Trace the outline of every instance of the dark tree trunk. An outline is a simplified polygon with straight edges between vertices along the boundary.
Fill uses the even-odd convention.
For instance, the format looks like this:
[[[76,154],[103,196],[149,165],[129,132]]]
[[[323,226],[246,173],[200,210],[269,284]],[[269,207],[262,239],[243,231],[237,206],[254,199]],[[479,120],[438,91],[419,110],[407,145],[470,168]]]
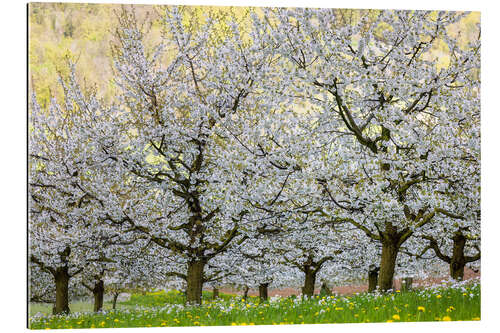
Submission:
[[[92,291],[94,298],[94,312],[98,312],[102,310],[103,306],[104,296],[104,281],[99,279]]]
[[[412,288],[413,278],[411,277],[404,277],[402,281],[401,290],[404,291],[410,291]]]
[[[306,265],[304,268],[305,278],[303,290],[303,295],[305,296],[312,297],[314,294],[314,290],[316,279],[316,273],[311,267]]]
[[[264,301],[268,299],[268,289],[269,283],[261,283],[259,286],[259,295],[260,299]]]
[[[397,257],[399,249],[398,245],[396,240],[392,239],[384,239],[382,242],[382,252],[380,268],[379,277],[379,289],[384,292],[393,288],[393,279]]]
[[[113,294],[112,305],[113,310],[117,309],[116,308],[117,300],[120,293],[121,292],[116,292]]]
[[[201,304],[202,299],[203,277],[204,268],[206,263],[204,260],[191,260],[188,265],[187,279],[186,300],[188,304]]]
[[[376,290],[378,281],[379,267],[370,267],[368,274],[368,292],[373,292]]]
[[[324,281],[321,286],[320,292],[320,296],[322,297],[326,296],[330,296],[332,292],[331,293],[331,289],[328,286],[326,282],[327,281]]]
[[[215,287],[213,289],[213,298],[214,300],[218,298],[219,298],[219,289]]]
[[[56,287],[56,300],[55,304],[53,308],[53,314],[66,314],[70,313],[69,304],[69,284],[70,276],[67,267],[62,267],[57,269],[54,276]]]
[[[465,263],[464,247],[465,249],[466,240],[465,236],[460,232],[456,232],[453,238],[453,252],[450,264],[450,274],[453,279],[458,280],[463,280],[464,274]]]
[[[249,287],[245,285],[244,288],[243,300],[244,299],[246,301],[248,297]]]

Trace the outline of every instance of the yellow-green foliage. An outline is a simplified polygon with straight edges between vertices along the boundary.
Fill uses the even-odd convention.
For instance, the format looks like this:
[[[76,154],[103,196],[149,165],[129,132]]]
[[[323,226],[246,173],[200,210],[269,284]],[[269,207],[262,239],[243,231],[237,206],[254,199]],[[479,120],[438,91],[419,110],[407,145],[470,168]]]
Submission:
[[[29,63],[30,87],[34,87],[41,104],[45,106],[51,95],[60,99],[63,91],[58,83],[58,72],[65,76],[68,72],[66,58],[76,61],[78,73],[82,73],[89,85],[95,84],[100,97],[109,100],[113,93],[114,88],[110,81],[112,74],[109,44],[113,37],[113,33],[117,26],[116,12],[120,10],[120,5],[92,4],[48,3],[31,3],[29,7]],[[149,11],[154,16],[153,6],[135,6],[138,18],[143,18]],[[152,35],[159,39],[159,27],[154,25]]]
[[[112,82],[112,69],[110,44],[114,39],[114,33],[118,26],[117,16],[121,10],[120,5],[108,4],[33,3],[29,5],[29,72],[30,88],[34,88],[41,105],[46,106],[51,96],[61,99],[62,95],[62,89],[58,83],[58,74],[68,75],[67,58],[76,62],[77,70],[88,85],[96,85],[99,97],[109,101],[113,95],[115,88]],[[144,41],[147,46],[152,46],[160,41],[162,34],[162,26],[158,15],[164,11],[166,6],[132,5],[139,23],[147,20],[151,23]],[[204,23],[204,14],[210,12],[220,17],[233,17],[240,21],[248,18],[248,8],[213,7],[199,6],[186,9],[186,21],[192,14],[199,25]],[[222,36],[226,30],[228,25],[221,23],[219,27]],[[130,11],[132,6],[124,7]]]
[[[109,4],[31,3],[29,7],[29,73],[30,87],[34,88],[42,106],[46,106],[51,95],[61,100],[62,90],[58,82],[58,73],[65,75],[69,72],[65,60],[69,58],[77,63],[77,69],[88,85],[96,85],[98,96],[108,101],[112,98],[115,88],[111,80],[112,76],[111,50],[110,45],[118,24],[116,16],[120,10],[120,5]],[[204,24],[204,14],[209,12],[222,19],[217,27],[219,34],[216,43],[221,43],[228,28],[227,19],[233,18],[241,23],[240,31],[244,34],[245,27],[250,25],[249,7],[225,7],[200,6],[186,8],[186,24]],[[160,41],[162,27],[159,18],[166,6],[134,5],[136,16],[140,22],[147,18],[152,23],[145,39],[145,45],[150,46]],[[478,33],[477,25],[480,21],[480,12],[472,12],[450,29],[462,44]],[[438,42],[432,51],[433,55],[439,58],[439,66],[445,67],[448,63],[447,47],[444,42]],[[343,19],[356,21],[357,10],[343,10]],[[256,10],[262,16],[262,11]],[[126,6],[129,10],[132,6]],[[378,13],[374,10],[373,15]]]

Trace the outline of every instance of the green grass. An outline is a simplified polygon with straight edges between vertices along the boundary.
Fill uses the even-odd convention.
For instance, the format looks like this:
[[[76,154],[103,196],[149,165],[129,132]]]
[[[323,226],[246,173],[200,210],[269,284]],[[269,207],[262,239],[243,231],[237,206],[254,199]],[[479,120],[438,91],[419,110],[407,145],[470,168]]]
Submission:
[[[129,301],[120,303],[128,307],[113,311],[106,311],[102,313],[74,313],[67,316],[48,316],[31,318],[31,328],[37,329],[50,328],[135,327],[178,326],[249,325],[340,323],[385,322],[467,320],[480,320],[480,284],[471,284],[451,287],[444,287],[411,292],[382,295],[362,294],[349,297],[316,297],[306,300],[292,297],[286,298],[275,298],[262,303],[256,298],[250,298],[245,302],[239,298],[226,295],[216,301],[209,300],[209,294],[204,294],[203,306],[195,307],[187,307],[180,303],[182,296],[175,292],[133,295]],[[172,303],[161,303],[165,301]]]
[[[34,316],[38,313],[45,315],[52,315],[52,309],[53,305],[46,303],[31,303],[29,307],[29,311],[30,317]],[[91,302],[79,301],[69,303],[71,313],[89,312],[93,311],[93,305]],[[112,309],[112,302],[104,302],[103,306],[104,310],[108,311]],[[118,303],[117,306],[118,309],[123,309],[127,306]]]
[[[185,299],[184,295],[180,292],[176,290],[172,290],[167,292],[161,291],[153,293],[139,294],[133,294],[128,301],[122,302],[119,304],[124,305],[133,306],[138,305],[148,307],[164,306],[166,304],[185,304]],[[209,291],[202,291],[202,299],[205,301],[209,301],[213,298],[213,293]],[[235,295],[220,293],[220,298],[227,301],[237,296]]]
[[[143,294],[132,294],[129,300],[120,302],[119,301],[116,305],[117,310],[127,310],[134,309],[138,306],[147,307],[156,307],[163,306],[167,304],[185,304],[185,298],[182,293],[176,290],[172,290],[167,292],[163,291]],[[29,316],[32,317],[38,314],[41,314],[47,316],[52,314],[52,304],[44,303],[31,303],[29,307]],[[90,302],[80,301],[70,302],[70,312],[75,313],[89,312],[93,311],[93,304]],[[203,291],[203,300],[208,301],[212,299],[213,295],[212,291]],[[220,293],[220,298],[224,300],[229,300],[237,296],[233,294]],[[112,310],[112,303],[105,301],[103,305],[104,310],[108,311]],[[249,299],[253,298],[251,295]]]

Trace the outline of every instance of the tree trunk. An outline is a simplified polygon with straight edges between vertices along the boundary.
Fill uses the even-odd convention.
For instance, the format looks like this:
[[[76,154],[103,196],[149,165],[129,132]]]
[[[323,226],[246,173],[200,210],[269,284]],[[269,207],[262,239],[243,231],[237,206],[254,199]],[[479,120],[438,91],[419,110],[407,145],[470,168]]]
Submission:
[[[187,304],[201,304],[202,299],[203,277],[204,267],[206,263],[204,260],[191,260],[188,265],[187,277],[186,300]]]
[[[69,304],[69,284],[70,276],[67,267],[61,267],[56,270],[56,274],[54,276],[56,287],[56,300],[55,305],[53,308],[53,314],[66,314],[70,313]]]
[[[104,298],[104,281],[102,280],[98,280],[93,290],[92,290],[94,298],[94,312],[98,312],[102,310]]]
[[[393,279],[397,257],[399,249],[396,241],[391,239],[382,241],[382,252],[380,268],[379,277],[379,289],[384,292],[393,288]]]
[[[322,286],[321,284],[320,295],[321,297],[330,296],[332,294],[331,290],[328,286],[327,282],[325,281],[323,281]]]
[[[373,292],[376,290],[378,281],[379,267],[370,267],[368,274],[368,292]]]
[[[450,276],[455,280],[463,280],[464,274],[465,262],[465,258],[464,251],[466,240],[465,236],[460,232],[456,232],[453,238],[453,252],[450,264]]]
[[[260,299],[264,301],[268,299],[268,289],[269,283],[261,283],[259,286],[259,295]]]
[[[244,290],[243,299],[246,301],[248,297],[249,288],[246,284],[244,287]]]
[[[303,290],[303,295],[310,297],[314,296],[314,290],[316,279],[316,272],[313,271],[310,267],[311,266],[306,266],[304,270],[305,276],[305,278]]]
[[[215,287],[213,289],[213,298],[214,300],[218,298],[219,298],[219,289]]]
[[[404,277],[402,280],[401,290],[404,291],[410,291],[412,288],[413,278],[411,277]]]
[[[121,292],[116,292],[113,294],[112,305],[113,310],[117,309],[116,308],[117,300],[120,293]]]

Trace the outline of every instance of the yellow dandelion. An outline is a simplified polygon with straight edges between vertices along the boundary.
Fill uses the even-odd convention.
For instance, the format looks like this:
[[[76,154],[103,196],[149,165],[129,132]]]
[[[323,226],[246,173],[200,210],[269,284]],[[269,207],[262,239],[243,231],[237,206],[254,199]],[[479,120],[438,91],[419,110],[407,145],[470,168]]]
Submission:
[[[417,310],[423,312],[425,312],[425,307],[421,306],[418,306]]]
[[[393,322],[393,320],[387,320],[388,323]]]
[[[119,321],[120,320],[116,318],[115,320],[114,318],[114,322],[118,323]]]
[[[236,326],[237,325],[234,321],[233,323],[232,321],[231,326]]]
[[[439,293],[436,297],[438,299],[440,299],[442,297]]]
[[[395,314],[391,317],[395,320],[400,320],[400,316],[397,314]]]
[[[479,321],[480,319],[480,317],[475,317],[471,319],[474,321]]]
[[[445,316],[441,319],[444,321],[451,321],[451,318],[449,316]]]

